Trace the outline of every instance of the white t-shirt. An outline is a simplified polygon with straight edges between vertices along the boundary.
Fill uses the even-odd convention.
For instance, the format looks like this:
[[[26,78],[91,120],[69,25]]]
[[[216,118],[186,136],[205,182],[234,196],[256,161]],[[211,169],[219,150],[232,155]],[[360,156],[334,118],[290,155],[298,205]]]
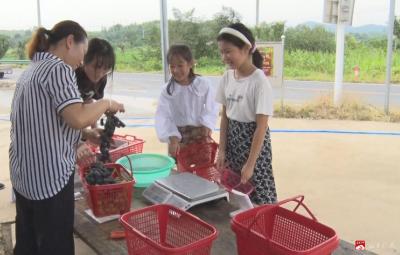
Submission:
[[[260,69],[256,69],[252,74],[246,77],[238,79],[234,78],[234,70],[229,70],[224,73],[217,92],[216,101],[226,106],[226,113],[228,118],[241,122],[252,122],[256,121],[256,114],[261,114],[271,116],[273,115],[273,103],[272,88],[266,76]]]
[[[163,87],[158,103],[158,105],[155,117],[155,126],[158,137],[161,142],[168,142],[170,136],[182,137],[177,127],[189,126],[205,126],[212,130],[214,129],[218,115],[218,105],[215,99],[215,89],[209,80],[203,77],[197,76],[190,85],[185,86],[178,83],[174,82],[171,96],[167,92],[167,84]]]

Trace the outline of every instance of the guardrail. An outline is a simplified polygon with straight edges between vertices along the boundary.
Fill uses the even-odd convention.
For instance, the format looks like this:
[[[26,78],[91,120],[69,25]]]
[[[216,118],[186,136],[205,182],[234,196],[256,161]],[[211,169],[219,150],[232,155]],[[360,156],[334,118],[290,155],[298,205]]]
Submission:
[[[4,60],[0,59],[0,64],[28,64],[32,61],[30,60]]]

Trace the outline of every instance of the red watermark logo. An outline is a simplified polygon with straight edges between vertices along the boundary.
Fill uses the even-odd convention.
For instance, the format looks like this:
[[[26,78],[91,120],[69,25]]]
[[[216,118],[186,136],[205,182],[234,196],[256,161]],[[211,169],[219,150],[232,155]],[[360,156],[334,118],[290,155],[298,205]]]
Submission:
[[[365,240],[356,240],[355,243],[355,249],[358,250],[365,250],[366,244],[365,245]]]

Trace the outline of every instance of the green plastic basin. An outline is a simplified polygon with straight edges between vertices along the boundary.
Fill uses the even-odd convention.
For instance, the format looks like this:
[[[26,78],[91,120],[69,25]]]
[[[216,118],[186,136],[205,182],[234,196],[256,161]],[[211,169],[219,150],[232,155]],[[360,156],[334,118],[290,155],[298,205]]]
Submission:
[[[174,159],[168,156],[157,154],[141,153],[139,154],[131,154],[123,157],[117,160],[116,163],[120,164],[133,174],[136,181],[135,187],[147,187],[155,181],[155,180],[169,176],[171,169],[174,167],[175,163]],[[133,166],[133,171],[131,170]]]

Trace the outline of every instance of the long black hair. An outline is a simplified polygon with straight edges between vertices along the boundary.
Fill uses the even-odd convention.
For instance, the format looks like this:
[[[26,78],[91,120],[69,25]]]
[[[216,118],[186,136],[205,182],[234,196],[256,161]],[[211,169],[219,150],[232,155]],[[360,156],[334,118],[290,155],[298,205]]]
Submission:
[[[58,43],[58,42],[72,34],[76,43],[82,42],[87,39],[87,34],[85,30],[76,22],[70,20],[66,20],[58,23],[50,30],[48,30],[43,27],[39,27],[28,43],[27,46],[27,50],[29,58],[32,59],[36,52],[45,52],[49,50],[50,46]]]
[[[84,64],[88,64],[92,62],[93,61],[95,61],[95,66],[96,70],[98,68],[111,69],[111,73],[112,72],[114,71],[116,58],[115,55],[113,48],[109,42],[103,39],[97,38],[93,38],[89,41],[88,46],[88,50],[84,58]]]
[[[249,54],[252,54],[252,59],[253,63],[257,68],[262,69],[263,62],[263,58],[261,54],[258,50],[259,49],[254,49],[255,46],[256,48],[255,39],[250,29],[249,29],[244,25],[241,23],[234,23],[228,26],[228,27],[236,30],[241,33],[249,40],[252,45],[251,49],[249,50]],[[246,43],[239,38],[233,35],[226,33],[218,34],[217,41],[226,41],[231,43],[237,47],[241,49],[245,47]]]
[[[190,48],[186,45],[181,44],[171,45],[170,47],[167,54],[167,61],[169,65],[173,57],[178,56],[182,58],[187,62],[191,63],[195,62]],[[167,93],[172,96],[173,90],[174,80],[172,76],[168,82],[167,87]],[[191,81],[192,82],[195,78],[198,75],[194,73],[193,67],[192,67],[189,72],[189,77]]]

